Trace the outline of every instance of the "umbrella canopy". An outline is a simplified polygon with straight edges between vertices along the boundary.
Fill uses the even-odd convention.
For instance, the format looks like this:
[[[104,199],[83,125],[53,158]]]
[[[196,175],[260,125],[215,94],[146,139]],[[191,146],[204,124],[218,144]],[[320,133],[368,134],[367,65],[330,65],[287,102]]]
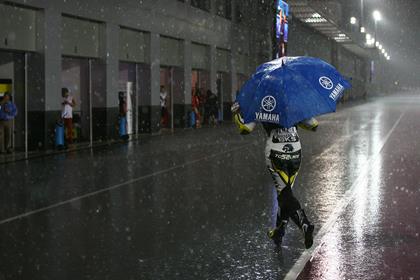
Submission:
[[[256,71],[240,90],[236,100],[240,104],[241,114],[244,119],[245,123],[256,121],[273,123],[288,128],[293,126],[303,120],[316,116],[332,112],[335,112],[337,103],[344,93],[344,90],[351,87],[350,83],[344,79],[338,71],[331,65],[320,59],[311,57],[282,57],[259,66]]]

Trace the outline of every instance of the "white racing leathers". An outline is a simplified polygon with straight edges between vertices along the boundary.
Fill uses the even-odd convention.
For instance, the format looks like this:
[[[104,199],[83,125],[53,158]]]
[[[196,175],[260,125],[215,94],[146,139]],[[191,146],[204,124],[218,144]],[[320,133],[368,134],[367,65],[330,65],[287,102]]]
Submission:
[[[267,166],[273,178],[278,194],[289,185],[292,188],[299,170],[301,161],[301,145],[298,133],[296,127],[286,128],[279,128],[281,127],[272,129],[269,133],[269,136],[266,143],[265,153]]]
[[[263,122],[262,124],[268,135],[265,152],[266,163],[274,181],[275,187],[277,191],[278,211],[276,221],[276,228],[270,233],[276,244],[281,243],[281,239],[284,234],[289,218],[293,220],[299,228],[303,230],[305,235],[305,245],[308,249],[312,244],[313,225],[309,221],[297,198],[293,195],[292,186],[293,186],[301,164],[301,146],[299,137],[296,126],[289,128],[283,128],[277,124]],[[249,134],[256,127],[254,122],[245,124],[237,108],[233,108],[234,114],[234,120],[239,129],[241,134]],[[303,121],[297,124],[303,128],[315,131],[319,123],[314,118]]]

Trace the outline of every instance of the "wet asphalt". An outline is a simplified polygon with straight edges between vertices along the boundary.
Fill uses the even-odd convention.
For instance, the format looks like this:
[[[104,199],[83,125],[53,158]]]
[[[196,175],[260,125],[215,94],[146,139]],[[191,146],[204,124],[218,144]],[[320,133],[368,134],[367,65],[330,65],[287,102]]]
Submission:
[[[266,230],[273,225],[277,199],[264,160],[265,135],[261,128],[248,136],[239,136],[232,124],[147,138],[124,145],[116,145],[90,151],[75,152],[4,165],[0,171],[0,279],[283,279],[305,250],[301,233],[290,223],[282,248],[276,248],[266,236]],[[321,245],[313,255],[313,262],[305,267],[299,279],[360,279],[379,279],[368,272],[384,265],[397,266],[393,278],[410,277],[405,267],[411,267],[413,277],[418,276],[415,263],[420,263],[417,253],[420,247],[418,210],[420,166],[419,141],[420,137],[419,114],[420,97],[406,96],[381,98],[366,103],[341,106],[337,113],[319,117],[320,127],[316,133],[302,131],[303,162],[294,190],[316,228],[315,235],[323,228],[325,232],[317,236]],[[391,263],[412,246],[418,246],[405,261]],[[325,225],[338,208],[337,219],[330,227]],[[353,278],[353,268],[357,266],[357,277]],[[356,263],[354,251],[360,257]]]

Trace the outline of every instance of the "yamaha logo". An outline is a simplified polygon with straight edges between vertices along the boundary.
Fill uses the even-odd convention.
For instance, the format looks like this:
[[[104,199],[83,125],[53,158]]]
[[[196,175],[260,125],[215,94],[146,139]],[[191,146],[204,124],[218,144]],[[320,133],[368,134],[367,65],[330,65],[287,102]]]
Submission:
[[[332,89],[334,85],[331,79],[325,76],[323,76],[319,78],[319,82],[321,86],[325,89],[330,90]]]
[[[272,112],[276,107],[276,99],[272,96],[267,96],[262,99],[261,104],[262,108],[267,112]]]

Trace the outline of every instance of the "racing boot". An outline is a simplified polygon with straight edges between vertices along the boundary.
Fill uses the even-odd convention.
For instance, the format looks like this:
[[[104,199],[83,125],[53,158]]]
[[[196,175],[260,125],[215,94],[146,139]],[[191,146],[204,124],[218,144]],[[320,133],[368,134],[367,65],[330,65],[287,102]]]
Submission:
[[[302,231],[304,235],[304,238],[305,248],[308,249],[313,245],[313,236],[314,226],[308,219],[303,209],[299,209],[291,215],[291,218]]]
[[[272,239],[277,246],[280,246],[282,242],[282,239],[285,233],[288,221],[286,220],[281,220],[281,221],[277,227],[268,231],[267,233],[268,237]]]

